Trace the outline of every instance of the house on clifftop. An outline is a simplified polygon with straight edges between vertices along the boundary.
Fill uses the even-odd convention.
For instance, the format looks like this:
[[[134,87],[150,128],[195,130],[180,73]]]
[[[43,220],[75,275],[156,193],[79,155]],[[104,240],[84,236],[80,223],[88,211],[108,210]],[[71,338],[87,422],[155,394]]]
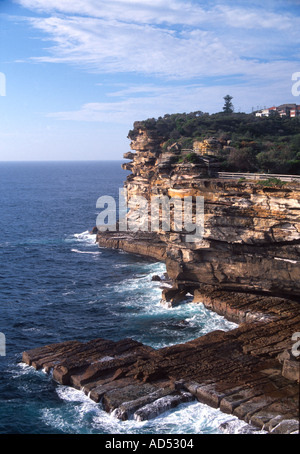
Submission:
[[[259,111],[254,114],[258,117],[267,117],[271,114],[276,112],[282,117],[286,116],[287,117],[295,117],[300,116],[300,105],[292,104],[283,104],[277,107],[274,106],[266,109],[263,109]]]

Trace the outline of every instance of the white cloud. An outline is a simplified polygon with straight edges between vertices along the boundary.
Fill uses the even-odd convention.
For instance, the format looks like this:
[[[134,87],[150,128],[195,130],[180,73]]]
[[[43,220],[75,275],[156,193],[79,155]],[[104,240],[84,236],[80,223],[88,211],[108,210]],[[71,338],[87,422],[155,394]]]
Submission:
[[[240,41],[235,49],[234,42],[232,48],[212,31],[205,31],[197,29],[177,33],[172,30],[160,28],[149,25],[138,25],[92,18],[72,17],[65,18],[55,17],[30,19],[33,26],[48,34],[56,44],[49,48],[50,55],[33,58],[33,61],[59,63],[63,62],[81,66],[98,73],[112,73],[123,72],[159,76],[170,79],[179,79],[200,78],[212,76],[227,76],[241,74],[245,76],[270,74],[270,70],[274,67],[274,63],[262,63],[255,59],[246,60],[239,55],[247,56],[246,50]],[[280,70],[285,67],[285,63],[280,62]]]
[[[18,46],[17,61],[27,62],[64,63],[48,75],[59,74],[49,89],[46,71],[39,71],[40,66],[36,65],[33,72],[41,85],[47,87],[44,97],[35,99],[35,111],[33,111],[31,92],[24,89],[24,97],[29,96],[26,127],[22,131],[23,112],[15,112],[11,130],[18,132],[11,137],[3,137],[2,149],[8,150],[7,160],[13,152],[18,157],[27,148],[29,157],[34,149],[37,157],[44,150],[44,156],[58,157],[67,156],[73,160],[75,151],[83,158],[101,157],[101,146],[105,157],[117,156],[127,147],[126,134],[134,121],[176,112],[201,110],[212,113],[222,110],[224,94],[232,94],[235,111],[249,111],[254,108],[299,101],[291,95],[292,73],[299,71],[300,11],[296,9],[296,1],[282,0],[247,1],[215,0],[208,2],[202,0],[12,0],[28,9],[13,17],[13,28],[20,21],[27,21],[31,28],[22,27],[15,35],[27,37],[26,46]],[[76,68],[81,69],[77,83],[63,90],[64,76],[77,78]],[[36,131],[39,121],[49,123],[54,129]],[[27,53],[31,43],[37,43],[30,58]],[[71,91],[73,86],[80,87],[80,93]],[[16,71],[16,80],[23,75],[21,71]],[[72,70],[66,70],[65,65],[73,66]],[[45,118],[40,113],[50,111]],[[48,65],[42,65],[43,70],[48,69]]]
[[[62,62],[76,64],[101,73],[106,72],[130,72],[163,76],[171,78],[186,78],[211,74],[232,74],[233,64],[243,65],[221,41],[209,32],[197,30],[187,33],[176,34],[173,30],[159,29],[150,25],[144,26],[100,19],[90,18],[79,18],[74,16],[66,18],[52,17],[31,19],[32,25],[50,35],[55,44],[50,50],[52,54],[35,58],[34,61],[47,62]]]
[[[49,13],[48,17],[35,17],[29,19],[33,27],[42,31],[54,45],[49,45],[46,54],[32,59],[39,62],[66,63],[77,65],[98,73],[110,73],[123,72],[157,76],[173,79],[242,74],[247,77],[254,73],[261,74],[265,68],[256,58],[280,60],[287,57],[285,45],[290,47],[300,41],[298,31],[300,27],[300,18],[287,13],[282,13],[244,6],[232,6],[230,2],[223,3],[174,0],[112,0],[108,2],[92,0],[17,0],[20,4],[35,11]]]
[[[243,1],[241,7],[235,2],[224,1],[201,2],[194,0],[187,1],[179,0],[112,0],[108,1],[90,0],[17,0],[19,4],[34,11],[45,12],[50,14],[57,13],[72,15],[86,16],[139,24],[160,24],[201,26],[200,25],[221,27],[226,26],[251,29],[263,28],[280,30],[285,29],[293,29],[299,27],[299,19],[291,14],[273,11],[268,11],[270,4],[266,2],[266,8],[262,5],[252,6]]]
[[[255,109],[282,103],[290,94],[289,87],[284,88],[280,81],[274,81],[271,86],[258,86],[250,84],[239,86],[220,84],[216,86],[206,86],[198,84],[180,85],[174,86],[136,85],[130,86],[126,89],[110,93],[111,96],[125,96],[112,102],[101,102],[87,103],[77,110],[71,111],[53,112],[47,116],[61,120],[107,123],[116,123],[130,125],[136,120],[140,120],[150,117],[157,117],[162,116],[166,113],[182,112],[182,106],[186,112],[202,110],[211,113],[221,111],[224,103],[223,96],[229,92],[233,97],[233,102],[236,112],[240,111],[250,112],[251,108]],[[249,106],[249,101],[256,103]]]
[[[76,0],[72,1],[68,0],[60,1],[62,0],[18,0],[18,3],[25,7],[39,12],[73,14],[77,14],[81,16],[87,16],[101,18],[108,20],[115,20],[124,21],[132,23],[147,24],[153,23],[158,24],[164,23],[175,24],[193,24],[201,19],[205,21],[206,15],[206,11],[197,4],[180,0],[111,0],[108,2],[93,0]]]
[[[222,1],[208,2],[173,0],[112,0],[108,2],[93,0],[17,0],[24,6],[44,15],[28,18],[33,28],[40,30],[50,43],[43,56],[31,58],[36,62],[64,63],[74,65],[99,74],[132,74],[154,77],[156,81],[186,81],[186,85],[166,87],[153,84],[124,87],[107,95],[119,99],[115,102],[97,103],[87,103],[76,111],[52,113],[56,118],[86,121],[127,121],[132,112],[132,118],[160,115],[167,111],[171,112],[191,109],[198,110],[207,105],[213,107],[212,100],[221,99],[229,87],[232,94],[234,86],[237,93],[241,98],[241,109],[246,109],[246,99],[264,99],[267,90],[273,98],[282,96],[290,90],[291,74],[299,69],[293,60],[300,38],[300,17],[295,14],[252,6],[239,2]],[[192,81],[201,81],[209,86],[191,85]],[[216,81],[217,77],[228,78],[228,83]],[[194,104],[198,96],[199,106]]]
[[[299,18],[296,18],[289,14],[281,14],[260,9],[245,8],[229,7],[228,5],[218,6],[220,13],[224,21],[230,27],[246,29],[261,29],[281,31],[282,30],[288,30],[293,31],[294,27],[299,28],[300,24]]]

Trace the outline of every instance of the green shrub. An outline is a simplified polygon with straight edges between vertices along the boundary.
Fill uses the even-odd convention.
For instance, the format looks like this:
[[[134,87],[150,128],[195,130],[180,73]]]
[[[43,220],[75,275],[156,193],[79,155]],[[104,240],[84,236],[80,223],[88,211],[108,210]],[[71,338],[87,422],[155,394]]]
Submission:
[[[198,155],[196,153],[192,152],[188,154],[187,155],[185,159],[189,162],[194,163],[198,161]]]
[[[261,186],[270,187],[274,187],[278,186],[281,187],[285,185],[287,183],[277,178],[273,177],[266,180],[261,180],[257,182],[257,185]]]
[[[191,149],[195,140],[202,141],[213,136],[220,139],[223,145],[230,139],[230,147],[235,150],[227,154],[221,152],[218,157],[220,161],[220,169],[224,171],[241,172],[251,172],[277,174],[300,174],[300,117],[293,118],[276,116],[262,117],[256,117],[252,114],[240,113],[225,114],[222,112],[211,114],[195,111],[197,112],[168,114],[157,119],[152,118],[134,123],[134,129],[129,132],[128,137],[133,141],[137,137],[139,128],[146,128],[150,137],[159,137],[164,144],[162,151],[166,151],[169,146],[178,141],[183,149]],[[191,162],[196,158],[190,156]]]
[[[198,160],[198,155],[196,153],[192,152],[191,152],[184,156],[181,155],[177,157],[177,163],[185,163],[189,162],[192,163],[196,163]]]

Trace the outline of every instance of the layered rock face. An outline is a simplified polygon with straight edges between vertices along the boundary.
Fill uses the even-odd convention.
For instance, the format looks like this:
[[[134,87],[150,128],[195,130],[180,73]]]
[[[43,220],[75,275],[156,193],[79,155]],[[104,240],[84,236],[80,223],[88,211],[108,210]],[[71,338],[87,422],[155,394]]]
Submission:
[[[151,383],[161,380],[169,380],[201,401],[272,432],[290,433],[298,429],[299,407],[299,357],[292,353],[294,335],[300,332],[299,298],[300,294],[300,187],[295,182],[271,188],[250,180],[224,180],[216,178],[218,151],[223,147],[215,139],[194,143],[194,150],[182,150],[176,144],[166,149],[162,139],[136,122],[132,136],[131,151],[123,157],[132,161],[122,166],[131,172],[125,183],[128,201],[142,195],[148,202],[148,210],[144,213],[141,225],[150,231],[98,233],[97,240],[100,245],[117,248],[165,261],[168,275],[174,287],[162,289],[162,300],[168,307],[180,303],[188,292],[193,293],[195,301],[239,324],[239,328],[228,333],[214,332],[188,343],[162,349],[152,356],[135,364],[136,378]],[[193,221],[195,221],[195,200],[199,196],[204,198],[204,228],[202,238],[187,242],[187,231],[177,231],[174,216],[174,205],[170,203],[171,217],[170,230],[164,229],[161,223],[159,231],[151,232],[151,201],[156,195],[169,199],[191,197],[193,202]],[[136,221],[141,214],[129,203],[128,221]]]
[[[202,284],[210,284],[227,290],[265,292],[275,295],[300,297],[300,187],[295,183],[290,183],[280,187],[266,187],[250,181],[212,179],[216,165],[215,160],[208,158],[210,141],[196,146],[197,158],[194,163],[185,158],[187,153],[175,146],[163,151],[163,139],[136,123],[131,147],[133,151],[123,156],[132,161],[124,164],[123,169],[132,170],[125,183],[128,199],[138,196],[144,196],[150,202],[152,196],[183,197],[192,196],[194,201],[197,196],[204,196],[204,232],[202,241],[186,242],[186,235],[173,229],[166,231],[162,229],[153,235],[154,241],[161,243],[161,248],[164,252],[168,275],[172,278],[178,288],[190,290],[198,287]],[[134,219],[135,213],[133,208],[128,215]],[[214,139],[212,153],[218,148]]]
[[[156,350],[130,339],[114,342],[98,338],[85,344],[77,341],[51,345],[24,352],[23,361],[29,365],[53,373],[53,378],[60,383],[81,389],[96,402],[102,402],[103,408],[123,420],[133,418],[139,421],[152,418],[180,403],[195,399],[241,419],[271,433],[299,433],[299,351],[296,347],[296,341],[300,336],[300,185],[290,183],[280,187],[264,187],[250,181],[224,180],[214,178],[217,165],[216,156],[221,146],[214,140],[196,144],[192,155],[190,150],[182,150],[176,144],[165,150],[163,138],[137,122],[134,126],[131,147],[133,151],[124,154],[131,162],[123,164],[123,168],[132,171],[125,183],[128,202],[141,195],[148,205],[141,215],[136,206],[129,204],[128,223],[140,220],[144,228],[137,231],[98,232],[97,239],[99,245],[165,261],[168,275],[173,286],[162,289],[162,298],[167,305],[179,304],[189,292],[193,293],[195,301],[240,325],[232,331],[214,331],[192,341]],[[177,231],[172,203],[170,230],[162,228],[154,232],[150,228],[151,199],[156,196],[192,198],[194,209],[197,195],[204,197],[204,235],[195,241],[187,241],[188,231]]]
[[[155,350],[129,338],[116,342],[103,339],[96,339],[86,343],[70,341],[39,348],[23,353],[23,361],[29,365],[53,374],[53,379],[62,384],[80,389],[97,403],[101,401],[104,410],[123,420],[133,418],[138,421],[153,418],[183,402],[197,400],[238,418],[270,433],[297,433],[299,426],[299,363],[291,351],[293,344],[292,335],[300,324],[298,303],[280,298],[216,291],[208,287],[195,291],[194,300],[204,302],[205,306],[239,323],[239,327],[231,331],[214,331],[192,341]]]

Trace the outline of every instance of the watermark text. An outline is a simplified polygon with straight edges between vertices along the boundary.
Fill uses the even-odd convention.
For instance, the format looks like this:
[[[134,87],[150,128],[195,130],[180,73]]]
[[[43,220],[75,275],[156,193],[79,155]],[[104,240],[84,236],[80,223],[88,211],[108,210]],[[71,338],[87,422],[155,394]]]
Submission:
[[[292,336],[292,341],[298,341],[294,343],[292,347],[291,352],[294,355],[292,356],[298,357],[300,354],[300,332],[295,332]]]
[[[6,96],[6,77],[4,73],[0,72],[0,96]]]
[[[139,231],[146,232],[176,232],[185,234],[185,242],[190,242],[201,241],[203,237],[204,225],[204,197],[200,196],[194,196],[172,197],[160,195],[151,196],[149,200],[141,195],[136,195],[128,199],[126,189],[119,189],[119,200],[118,204],[112,196],[101,196],[97,201],[96,208],[103,210],[97,216],[96,224],[99,231],[116,231],[118,226],[118,231],[127,232],[125,231],[135,232]]]
[[[297,81],[292,85],[292,89],[291,91],[293,96],[300,96],[300,72],[296,72],[292,74],[292,80],[295,81]]]
[[[0,356],[6,356],[6,339],[5,335],[1,332],[0,333]]]

